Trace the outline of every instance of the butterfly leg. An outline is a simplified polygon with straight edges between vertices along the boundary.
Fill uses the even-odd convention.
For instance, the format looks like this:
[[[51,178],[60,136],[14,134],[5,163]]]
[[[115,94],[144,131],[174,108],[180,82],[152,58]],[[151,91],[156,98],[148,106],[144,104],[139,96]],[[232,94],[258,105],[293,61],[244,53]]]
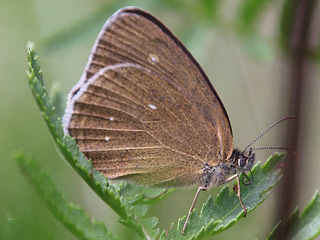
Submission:
[[[185,222],[182,230],[182,234],[186,233],[185,232],[186,227],[189,220],[191,214],[195,205],[197,199],[200,192],[201,191],[206,191],[207,189],[207,187],[205,186],[200,186],[197,191],[191,206],[189,210],[188,215]]]
[[[242,201],[240,189],[240,184],[239,175],[237,174],[234,175],[228,178],[223,182],[226,183],[227,183],[231,181],[235,178],[237,179],[237,196],[239,200],[241,206],[244,212],[244,217],[246,217],[247,213],[247,211]]]

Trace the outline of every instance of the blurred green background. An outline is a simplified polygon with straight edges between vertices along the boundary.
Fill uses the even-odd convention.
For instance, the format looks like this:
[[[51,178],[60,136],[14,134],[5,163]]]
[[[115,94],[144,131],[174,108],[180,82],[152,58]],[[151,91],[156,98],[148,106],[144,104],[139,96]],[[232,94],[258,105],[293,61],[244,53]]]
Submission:
[[[74,84],[79,80],[98,32],[108,17],[119,8],[130,5],[141,7],[151,12],[167,25],[182,41],[199,62],[213,83],[228,112],[233,128],[235,146],[242,149],[267,127],[277,120],[294,112],[290,107],[292,99],[290,42],[286,35],[285,14],[290,15],[289,1],[212,0],[190,1],[168,0],[164,1],[156,0],[131,1],[83,0],[46,1],[34,0],[0,0],[0,70],[1,74],[0,87],[0,151],[1,155],[0,176],[0,239],[75,239],[51,214],[27,179],[23,176],[12,157],[15,151],[22,150],[35,156],[43,167],[49,172],[57,186],[71,201],[81,206],[94,218],[105,222],[107,226],[115,235],[130,239],[134,237],[131,232],[115,221],[117,217],[91,190],[60,156],[56,149],[28,88],[26,77],[26,46],[28,39],[35,42],[44,76],[45,85],[49,89],[61,92],[65,97]],[[320,184],[319,166],[320,145],[320,104],[319,34],[319,4],[315,4],[309,34],[313,48],[307,62],[307,81],[300,93],[302,97],[298,130],[287,130],[287,122],[275,128],[256,144],[257,147],[285,145],[288,131],[299,131],[299,140],[297,166],[294,175],[294,205],[303,208]],[[264,239],[267,234],[278,221],[279,212],[278,193],[285,188],[278,186],[264,203],[228,231],[211,238],[214,239]],[[180,189],[152,208],[150,214],[158,216],[160,229],[166,229],[181,216],[186,214],[197,188]],[[214,189],[209,192],[201,194],[196,207],[200,208],[210,193],[215,195],[220,189]],[[257,160],[264,162],[273,151],[257,151]]]

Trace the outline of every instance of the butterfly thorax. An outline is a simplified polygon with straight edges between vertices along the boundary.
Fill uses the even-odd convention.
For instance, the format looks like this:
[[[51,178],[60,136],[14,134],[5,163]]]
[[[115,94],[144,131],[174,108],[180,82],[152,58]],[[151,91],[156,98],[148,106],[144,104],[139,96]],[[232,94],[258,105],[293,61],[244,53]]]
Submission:
[[[251,149],[249,151],[245,151],[241,152],[239,149],[234,149],[232,154],[230,158],[225,162],[221,162],[214,166],[209,165],[207,162],[204,162],[203,173],[201,180],[204,187],[210,188],[214,186],[218,186],[225,183],[225,181],[230,175],[242,172],[245,173],[251,170],[254,162],[255,156]]]

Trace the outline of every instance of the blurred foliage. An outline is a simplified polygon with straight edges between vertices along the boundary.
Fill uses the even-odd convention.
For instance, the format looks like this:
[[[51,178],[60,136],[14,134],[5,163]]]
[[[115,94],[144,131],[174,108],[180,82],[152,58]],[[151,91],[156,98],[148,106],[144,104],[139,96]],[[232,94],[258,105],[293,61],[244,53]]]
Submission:
[[[284,224],[279,223],[272,231],[267,238],[269,240],[292,239],[299,240],[306,240],[313,239],[320,234],[320,197],[318,192],[316,192],[313,198],[308,204],[300,215],[297,207],[294,212],[293,212],[288,221]],[[283,229],[285,229],[288,235],[285,237],[281,234]]]
[[[221,28],[229,28],[237,33],[240,41],[247,45],[251,46],[248,50],[256,56],[269,57],[271,50],[274,46],[275,40],[266,37],[261,30],[261,19],[267,14],[269,9],[274,5],[275,0],[243,0],[236,3],[236,13],[234,18],[227,18],[223,13],[223,1],[219,0],[207,0],[195,1],[189,0],[185,1],[181,0],[164,0],[161,4],[157,1],[153,1],[150,5],[158,6],[164,9],[169,8],[173,8],[179,12],[179,14],[187,16],[187,24],[192,26],[196,22],[206,21],[207,22]],[[66,47],[84,33],[93,28],[99,28],[106,19],[106,15],[110,16],[113,12],[119,8],[119,2],[110,1],[103,4],[90,16],[80,20],[72,25],[62,30],[57,32],[43,40],[41,46],[46,49],[54,50],[59,46]],[[279,33],[276,34],[280,36],[279,44],[283,49],[287,49],[290,42],[289,38],[292,30],[292,23],[297,1],[283,0],[281,10],[279,13],[280,24]],[[313,55],[317,55],[317,49],[312,49]]]
[[[52,35],[45,38],[40,42],[40,46],[49,51],[53,51],[58,48],[67,46],[68,42],[70,45],[75,39],[80,38],[87,32],[91,29],[99,27],[101,22],[105,21],[106,16],[110,16],[113,12],[117,10],[119,3],[115,2],[105,2],[98,7],[96,11],[85,18],[78,21],[71,26],[60,30]]]
[[[202,22],[206,22],[206,24],[215,24],[215,26],[222,28],[229,28],[239,34],[239,38],[246,38],[249,40],[243,42],[248,45],[251,45],[253,39],[255,39],[254,48],[248,48],[255,55],[263,57],[263,53],[260,52],[267,48],[271,50],[272,46],[270,40],[265,39],[258,30],[259,20],[271,4],[272,0],[250,0],[238,1],[240,2],[237,7],[238,11],[235,17],[231,19],[227,18],[219,11],[222,11],[223,1],[219,0],[205,0],[197,1],[189,0],[185,1],[181,0],[166,0],[161,3],[155,1],[151,4],[164,10],[168,8],[173,8],[178,11],[180,16],[184,16],[186,23],[184,24],[191,26],[197,25]],[[106,19],[106,15],[110,16],[119,6],[119,3],[115,2],[107,2],[106,4],[102,4],[90,17],[87,17],[62,30],[57,32],[43,40],[41,46],[45,49],[53,51],[59,46],[66,47],[73,42],[80,36],[93,28],[99,28]]]
[[[88,191],[70,168],[59,157],[41,119],[32,101],[24,80],[25,72],[25,43],[31,39],[39,43],[41,53],[44,58],[43,66],[46,70],[46,85],[50,87],[53,81],[61,81],[62,93],[52,87],[50,92],[55,108],[54,113],[61,117],[63,106],[60,96],[65,96],[71,82],[66,82],[71,79],[74,85],[83,70],[78,66],[84,66],[90,46],[85,49],[86,41],[91,47],[94,38],[106,19],[117,9],[129,5],[139,6],[152,12],[166,23],[170,23],[185,43],[192,43],[191,47],[198,49],[197,54],[208,47],[204,40],[208,32],[219,30],[217,35],[226,34],[221,36],[227,41],[233,40],[247,52],[251,55],[255,69],[257,60],[276,60],[275,55],[288,47],[295,1],[285,0],[278,1],[256,0],[198,0],[158,0],[130,1],[100,0],[94,1],[82,0],[54,1],[24,0],[14,0],[12,1],[0,1],[0,27],[2,31],[1,43],[0,70],[2,77],[0,82],[1,96],[0,107],[1,111],[0,138],[1,166],[0,183],[0,239],[75,239],[50,214],[22,176],[11,156],[12,152],[17,149],[35,153],[43,166],[49,170],[55,183],[74,201],[93,211],[92,205],[99,207],[99,200],[86,198],[82,193]],[[271,211],[266,208],[260,215],[251,215],[235,226],[233,235],[218,235],[219,239],[229,239],[235,236],[239,239],[249,239],[258,234],[265,235],[268,228],[264,226],[250,227]],[[173,214],[181,205],[183,214],[190,197],[186,195],[174,198],[171,193],[169,206],[176,204],[174,208],[168,207]],[[265,33],[265,17],[271,16],[275,21],[271,36]],[[315,43],[316,49],[310,49],[310,58],[318,63],[320,59],[320,42]],[[126,232],[122,226],[112,225],[111,227],[122,237],[134,238],[131,232]],[[156,213],[163,214],[163,225],[169,227],[171,221],[168,212],[161,209]],[[208,46],[218,50],[220,46],[212,44]],[[237,67],[227,65],[227,72]],[[131,196],[134,199],[138,199],[139,194]],[[135,200],[140,203],[148,198]],[[242,108],[240,114],[247,115]],[[268,78],[269,84],[274,75]],[[318,169],[318,165],[309,168]],[[223,83],[228,87],[228,80]],[[317,146],[315,139],[311,142]],[[267,98],[273,107],[270,97]],[[222,67],[217,63],[217,69]],[[318,131],[316,126],[314,132]]]
[[[288,46],[289,48],[290,37],[292,29],[292,23],[295,12],[295,7],[297,3],[297,1],[286,0],[283,2],[283,6],[282,8],[279,33],[280,33],[280,43],[283,48],[287,50]]]
[[[274,1],[268,0],[244,0],[240,6],[239,9],[238,13],[238,17],[237,17],[244,30],[249,31],[253,31],[255,26],[256,27],[260,24],[259,17],[263,16],[263,11],[264,11],[268,8],[268,4],[270,4]]]

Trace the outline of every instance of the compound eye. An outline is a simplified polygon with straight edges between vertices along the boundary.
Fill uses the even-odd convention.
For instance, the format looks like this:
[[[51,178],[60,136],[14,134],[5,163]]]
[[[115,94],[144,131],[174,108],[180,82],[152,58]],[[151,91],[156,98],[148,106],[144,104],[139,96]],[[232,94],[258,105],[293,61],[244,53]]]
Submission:
[[[242,157],[240,157],[238,161],[239,168],[240,167],[242,168],[245,167],[246,163],[246,158]]]

